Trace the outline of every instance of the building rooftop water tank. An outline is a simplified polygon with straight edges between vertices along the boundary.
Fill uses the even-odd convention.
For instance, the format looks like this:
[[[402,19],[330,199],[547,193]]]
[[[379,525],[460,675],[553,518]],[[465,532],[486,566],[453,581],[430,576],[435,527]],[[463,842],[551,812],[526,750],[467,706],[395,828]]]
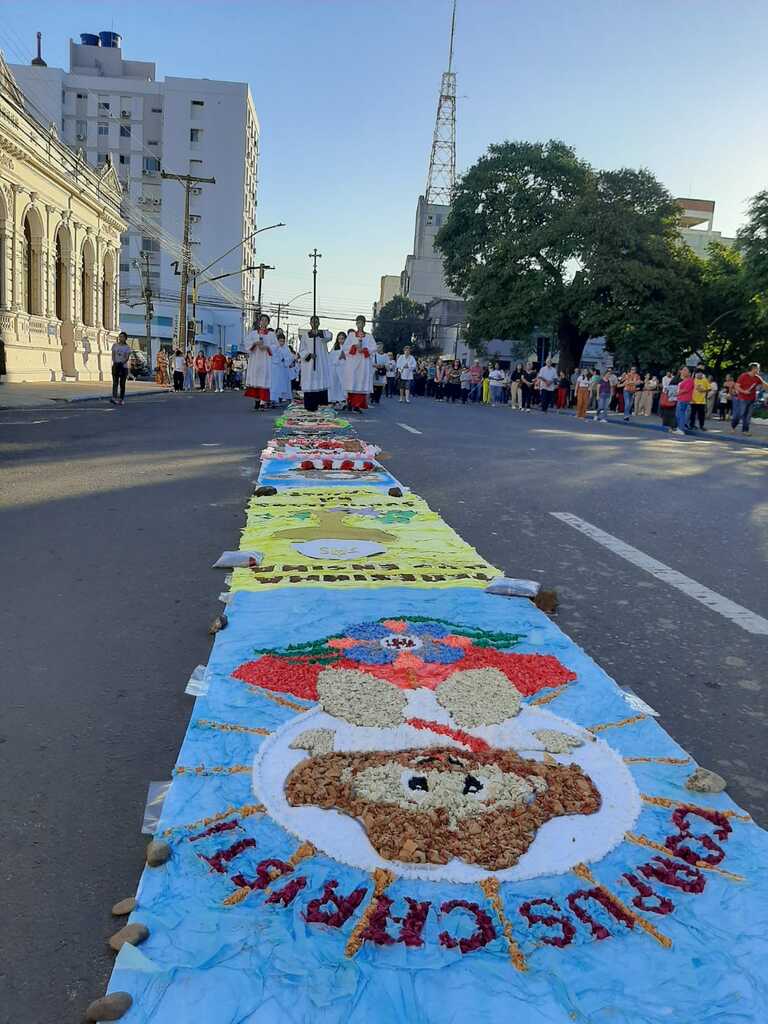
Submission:
[[[118,33],[110,31],[103,31],[98,34],[103,47],[117,48],[121,47],[121,37]]]
[[[98,46],[100,45],[100,40],[98,35],[89,33],[81,33],[80,35],[81,45]]]

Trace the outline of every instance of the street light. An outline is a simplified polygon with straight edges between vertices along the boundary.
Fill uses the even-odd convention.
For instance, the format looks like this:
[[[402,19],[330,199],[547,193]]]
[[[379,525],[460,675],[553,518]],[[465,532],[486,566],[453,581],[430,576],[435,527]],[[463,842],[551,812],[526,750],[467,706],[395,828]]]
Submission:
[[[258,234],[276,228],[286,226],[284,222],[277,223],[254,231],[244,237],[237,243],[224,253],[212,261],[205,267],[200,270],[193,271],[193,295],[197,296],[198,279],[202,277],[213,265],[226,257]],[[208,281],[217,280],[227,275],[220,275],[220,277],[199,280],[201,285]],[[240,273],[251,270],[258,269],[254,267],[243,268]]]
[[[284,306],[287,312],[291,304],[303,296],[311,294],[309,290],[298,294],[286,303],[277,302],[277,322],[276,327],[280,328],[280,321],[281,311]]]
[[[201,270],[196,272],[196,276],[201,276],[212,266],[244,244],[256,235],[263,232],[276,228],[286,226],[284,222],[281,222],[259,229],[246,236],[220,256],[215,259]]]

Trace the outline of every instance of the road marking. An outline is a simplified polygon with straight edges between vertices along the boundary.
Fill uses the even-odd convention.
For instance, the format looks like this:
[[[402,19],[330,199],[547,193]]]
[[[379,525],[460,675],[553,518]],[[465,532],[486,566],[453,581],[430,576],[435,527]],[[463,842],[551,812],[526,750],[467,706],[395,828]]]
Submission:
[[[6,421],[0,422],[0,426],[21,425],[31,425],[42,424],[48,422],[48,420],[44,419],[43,420],[17,421]]]
[[[568,513],[552,512],[552,516],[573,527],[621,557],[733,622],[748,633],[768,636],[768,620],[699,583],[608,533],[576,516]]]
[[[412,427],[404,423],[398,421],[397,425],[403,429],[411,433],[421,435],[423,432]]]

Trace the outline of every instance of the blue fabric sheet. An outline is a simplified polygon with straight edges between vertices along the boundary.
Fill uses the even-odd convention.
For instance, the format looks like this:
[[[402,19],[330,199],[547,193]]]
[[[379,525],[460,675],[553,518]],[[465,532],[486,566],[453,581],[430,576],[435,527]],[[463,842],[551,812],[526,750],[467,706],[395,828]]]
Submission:
[[[236,594],[228,607],[229,627],[217,635],[209,665],[209,694],[196,700],[177,766],[191,771],[174,776],[156,836],[170,840],[174,854],[166,866],[144,871],[132,920],[145,922],[152,934],[139,948],[124,947],[117,959],[109,990],[128,990],[135,1000],[126,1024],[401,1024],[489,1024],[515,1020],[531,1024],[659,1024],[741,1024],[767,1021],[768,836],[750,821],[730,816],[728,838],[715,841],[712,824],[702,817],[689,819],[695,833],[707,836],[726,853],[715,870],[701,871],[703,891],[691,893],[653,879],[646,907],[668,899],[674,908],[665,914],[637,910],[672,945],[668,949],[637,924],[630,928],[591,901],[585,908],[608,935],[598,940],[569,907],[568,895],[593,887],[570,871],[499,884],[501,904],[526,970],[514,966],[501,921],[481,885],[397,877],[385,888],[393,916],[403,918],[409,900],[430,904],[419,945],[365,943],[350,957],[344,950],[373,893],[372,874],[315,852],[269,886],[268,894],[301,877],[306,883],[289,905],[266,902],[264,891],[253,891],[235,906],[224,903],[238,888],[232,876],[256,877],[259,863],[268,858],[288,862],[301,842],[265,814],[236,811],[258,803],[250,769],[266,735],[211,727],[211,721],[275,733],[303,713],[232,675],[239,666],[262,656],[266,650],[342,636],[358,623],[418,617],[520,636],[513,652],[553,655],[577,676],[545,708],[584,728],[636,717],[619,686],[529,601],[491,596],[470,588],[429,592],[410,589],[326,591],[293,588],[289,591]],[[660,846],[675,832],[674,808],[689,805],[742,814],[727,795],[690,794],[682,785],[694,767],[645,761],[628,765],[640,793],[670,801],[672,806],[644,802],[632,832]],[[683,759],[687,756],[653,718],[642,719],[598,733],[621,758]],[[629,907],[639,892],[626,881],[659,852],[622,840],[588,868],[595,880]],[[363,901],[340,928],[307,920],[308,906],[332,880],[339,895],[365,889]],[[467,941],[476,929],[476,917],[461,907],[445,914],[439,908],[452,899],[474,903],[492,922],[493,938],[467,953],[441,942],[441,933]],[[530,924],[519,908],[527,901],[548,899],[558,906],[537,904],[538,911],[564,918],[573,937],[562,949],[547,943],[565,933],[561,925]],[[216,870],[216,855],[242,841],[252,841]],[[283,692],[280,699],[308,708],[312,702]],[[396,939],[400,928],[390,920],[387,933]],[[242,764],[244,772],[216,772]],[[202,835],[217,824],[228,829]]]

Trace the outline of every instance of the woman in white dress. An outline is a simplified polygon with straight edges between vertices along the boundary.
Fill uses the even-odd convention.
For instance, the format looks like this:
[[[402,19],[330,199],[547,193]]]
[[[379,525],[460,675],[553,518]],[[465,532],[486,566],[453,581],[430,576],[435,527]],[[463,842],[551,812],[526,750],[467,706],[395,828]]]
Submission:
[[[270,316],[261,314],[258,329],[249,333],[245,340],[245,349],[248,354],[248,363],[244,395],[255,400],[254,408],[259,409],[267,406],[270,400],[270,392],[272,361],[272,354],[278,346],[276,336],[269,328]]]
[[[292,358],[292,354],[287,346],[284,332],[280,329],[276,330],[277,346],[272,353],[272,358],[270,392],[270,400],[273,405],[286,401],[291,398],[289,369]]]
[[[346,332],[340,331],[337,335],[334,345],[329,354],[330,376],[328,390],[328,401],[332,404],[343,404],[346,400],[346,393],[344,385],[344,369],[346,358],[344,354],[343,347],[347,337]]]
[[[368,407],[368,397],[372,390],[373,370],[373,358],[377,350],[376,342],[373,336],[365,331],[366,319],[363,315],[356,317],[356,330],[348,333],[344,346],[345,361],[344,380],[348,407],[359,414]]]
[[[315,412],[319,406],[328,404],[328,390],[331,370],[327,345],[331,338],[331,333],[319,329],[319,317],[313,316],[310,320],[310,329],[301,335],[299,346],[299,358],[301,370],[301,385],[305,410]]]

